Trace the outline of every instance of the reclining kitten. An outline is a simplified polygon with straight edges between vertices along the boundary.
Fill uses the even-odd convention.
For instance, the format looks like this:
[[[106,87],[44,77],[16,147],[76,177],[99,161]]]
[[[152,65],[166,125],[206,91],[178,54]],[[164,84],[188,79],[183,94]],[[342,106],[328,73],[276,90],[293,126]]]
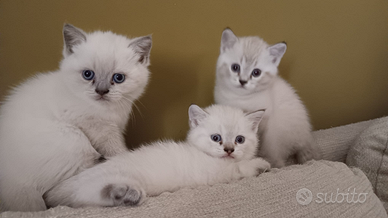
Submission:
[[[151,36],[130,39],[110,32],[95,32],[88,34],[66,23],[63,28],[64,40],[63,60],[58,71],[37,75],[15,88],[5,101],[0,110],[0,211],[34,211],[45,210],[46,206],[42,197],[45,192],[60,182],[95,164],[106,157],[112,156],[127,151],[122,135],[131,112],[132,104],[143,92],[148,81],[149,73],[148,69],[151,44]]]
[[[311,134],[311,126],[306,109],[293,88],[284,80],[278,76],[278,66],[282,57],[285,52],[287,47],[285,43],[280,43],[270,46],[259,37],[236,37],[230,29],[225,29],[222,34],[220,54],[217,62],[216,83],[214,92],[215,102],[218,104],[228,105],[243,109],[245,111],[252,111],[264,108],[266,111],[259,129],[258,133],[261,139],[260,143],[259,155],[263,157],[271,163],[272,167],[283,167],[289,156],[296,154],[297,160],[300,164],[312,159],[319,159],[320,155],[316,143]]]
[[[160,141],[139,148],[131,152],[127,152],[111,158],[105,162],[84,171],[77,175],[66,180],[45,194],[46,203],[50,206],[65,205],[73,207],[92,206],[104,206],[137,205],[142,203],[146,196],[155,196],[167,191],[171,192],[183,187],[199,185],[211,185],[217,183],[225,183],[247,177],[255,176],[269,168],[271,164],[260,158],[254,158],[257,148],[258,139],[256,133],[264,111],[260,111],[244,114],[242,110],[226,106],[214,105],[203,110],[194,104],[189,109],[189,116],[190,130],[187,137],[187,142]]]

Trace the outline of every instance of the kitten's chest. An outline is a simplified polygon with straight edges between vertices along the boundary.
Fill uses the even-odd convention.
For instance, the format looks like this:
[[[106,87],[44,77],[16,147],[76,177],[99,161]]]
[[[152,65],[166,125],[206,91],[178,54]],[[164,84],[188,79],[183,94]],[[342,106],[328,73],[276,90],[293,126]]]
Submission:
[[[112,113],[107,116],[107,114],[101,113],[89,113],[85,112],[81,113],[78,111],[73,111],[70,109],[68,110],[64,110],[61,117],[64,121],[69,123],[72,125],[77,127],[83,131],[88,137],[91,141],[97,136],[101,135],[105,135],[105,133],[114,132],[118,132],[122,133],[125,127],[126,123],[128,119],[128,115],[121,115]]]
[[[239,108],[245,111],[246,112],[250,112],[262,109],[268,109],[271,105],[269,96],[266,95],[266,93],[262,93],[246,94],[247,95],[241,94],[228,92],[224,92],[220,94],[215,96],[215,100],[217,104],[221,104]]]
[[[96,133],[101,132],[99,133],[106,131],[110,129],[121,129],[119,128],[119,124],[117,121],[108,119],[104,119],[96,116],[86,116],[79,119],[73,121],[76,126],[77,126],[85,132]]]

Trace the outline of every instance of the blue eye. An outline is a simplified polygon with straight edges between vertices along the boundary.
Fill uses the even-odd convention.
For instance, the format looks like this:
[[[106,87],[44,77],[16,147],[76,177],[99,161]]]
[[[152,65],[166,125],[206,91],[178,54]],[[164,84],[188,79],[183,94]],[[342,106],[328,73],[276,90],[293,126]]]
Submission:
[[[231,69],[233,72],[239,73],[240,71],[240,65],[238,64],[232,64]]]
[[[252,72],[252,76],[255,77],[257,77],[261,75],[261,70],[259,69],[254,69]]]
[[[222,139],[220,135],[218,134],[213,134],[212,136],[211,134],[211,139],[216,142],[220,142]]]
[[[94,73],[92,70],[84,70],[82,73],[83,78],[86,80],[91,80],[93,79],[95,74]]]
[[[123,74],[119,74],[117,73],[113,75],[113,81],[117,83],[121,83],[124,82],[125,78],[125,75]]]
[[[236,137],[235,142],[239,144],[241,144],[245,142],[245,137],[240,135]]]

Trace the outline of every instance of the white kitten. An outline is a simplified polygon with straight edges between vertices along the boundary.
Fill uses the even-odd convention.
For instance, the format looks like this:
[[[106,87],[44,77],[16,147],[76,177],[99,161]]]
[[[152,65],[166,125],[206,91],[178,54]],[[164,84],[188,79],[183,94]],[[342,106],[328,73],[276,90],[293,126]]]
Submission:
[[[247,111],[252,111],[260,109],[266,109],[266,111],[259,129],[259,134],[261,139],[260,143],[259,154],[267,159],[273,167],[283,167],[289,156],[295,154],[299,163],[302,163],[313,158],[317,159],[320,155],[316,148],[316,144],[311,134],[311,126],[306,109],[293,88],[284,80],[278,76],[278,66],[282,57],[286,50],[286,43],[280,43],[270,46],[259,37],[236,37],[230,29],[225,29],[222,34],[220,54],[217,63],[216,82],[214,94],[216,103],[237,107]]]
[[[183,187],[199,185],[210,185],[258,175],[260,170],[263,171],[270,168],[270,164],[261,158],[254,158],[257,148],[258,139],[257,134],[258,126],[264,111],[257,111],[245,115],[242,110],[226,106],[214,105],[203,110],[195,105],[189,107],[190,129],[186,142],[175,142],[171,141],[157,142],[140,148],[132,152],[128,152],[114,157],[105,162],[87,170],[63,182],[45,194],[46,203],[51,206],[64,205],[73,207],[90,206],[103,206],[136,205],[142,203],[146,195],[154,196],[167,191],[174,191]]]
[[[127,151],[123,137],[124,130],[131,111],[132,104],[143,92],[148,81],[149,73],[148,69],[151,44],[151,36],[130,39],[110,32],[95,32],[88,34],[66,23],[63,29],[65,46],[63,52],[64,58],[61,63],[58,71],[38,75],[28,80],[13,90],[1,107],[0,116],[0,206],[1,210],[23,211],[32,211],[45,210],[46,206],[42,196],[45,192],[61,181],[67,179],[83,169],[91,167],[100,160],[105,160],[103,156],[111,156]]]

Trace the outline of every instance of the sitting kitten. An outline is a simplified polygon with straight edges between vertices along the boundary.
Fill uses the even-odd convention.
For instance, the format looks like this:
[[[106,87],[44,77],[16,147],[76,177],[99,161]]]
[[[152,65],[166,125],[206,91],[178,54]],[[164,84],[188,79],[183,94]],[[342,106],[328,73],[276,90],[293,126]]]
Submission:
[[[73,207],[92,206],[104,206],[137,205],[143,202],[146,195],[155,196],[167,191],[171,192],[183,187],[199,185],[211,185],[217,183],[225,183],[242,178],[255,176],[259,174],[259,170],[264,171],[270,168],[270,164],[261,158],[254,158],[257,148],[258,139],[257,134],[258,125],[264,112],[260,111],[244,114],[242,110],[226,106],[214,105],[203,110],[195,105],[189,107],[190,129],[186,142],[175,142],[171,141],[157,142],[140,148],[134,151],[125,153],[114,157],[103,163],[87,170],[65,181],[45,194],[45,200],[49,206],[65,205]]]
[[[236,37],[230,29],[225,29],[222,34],[220,54],[217,62],[216,83],[214,92],[215,102],[221,104],[237,107],[246,111],[250,111],[265,108],[266,111],[259,129],[260,141],[259,155],[264,157],[270,162],[273,167],[283,167],[289,156],[295,154],[299,163],[303,163],[313,158],[318,159],[320,156],[317,150],[315,142],[311,134],[311,126],[306,109],[293,88],[284,80],[278,76],[278,66],[282,57],[286,50],[286,43],[280,43],[270,46],[259,37]]]
[[[64,40],[63,60],[58,71],[35,76],[17,87],[2,105],[0,113],[0,206],[1,210],[22,211],[34,211],[45,210],[46,206],[42,196],[45,192],[60,182],[95,164],[106,156],[112,156],[127,151],[122,135],[131,111],[132,104],[143,92],[148,81],[149,73],[148,69],[151,44],[151,36],[130,39],[110,32],[95,32],[88,34],[66,23],[63,28]]]

